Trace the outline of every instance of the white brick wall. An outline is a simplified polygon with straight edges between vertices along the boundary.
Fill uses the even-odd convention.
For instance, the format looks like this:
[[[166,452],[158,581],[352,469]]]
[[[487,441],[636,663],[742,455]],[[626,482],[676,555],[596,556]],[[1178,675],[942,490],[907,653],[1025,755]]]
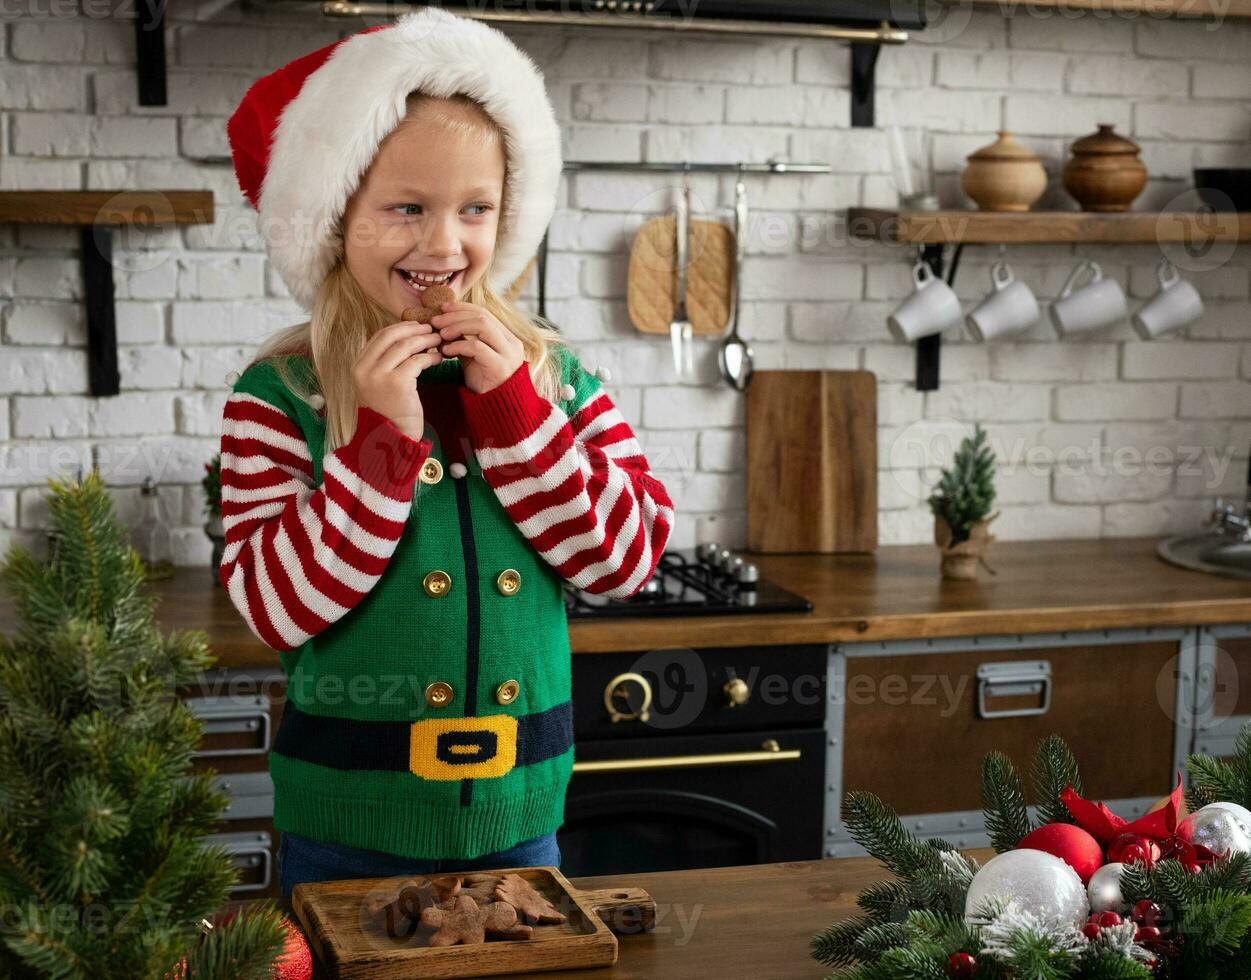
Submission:
[[[958,328],[945,336],[939,391],[915,391],[913,348],[891,342],[883,321],[909,288],[907,250],[848,242],[843,212],[848,205],[896,203],[883,129],[848,129],[848,49],[809,39],[743,39],[505,28],[544,69],[571,159],[761,161],[771,156],[830,165],[829,176],[748,178],[750,221],[740,328],[755,346],[758,368],[865,368],[879,375],[880,532],[883,543],[928,542],[933,528],[924,499],[955,444],[976,419],[987,425],[999,455],[1000,538],[1163,534],[1195,527],[1217,494],[1241,496],[1251,438],[1251,248],[1184,270],[1205,296],[1207,315],[1182,336],[1143,343],[1125,323],[1080,341],[1057,341],[1046,322],[1011,343],[975,345]],[[125,519],[135,518],[140,481],[152,474],[176,523],[179,561],[203,564],[209,549],[202,532],[201,466],[217,448],[226,379],[268,334],[301,316],[263,255],[253,216],[226,161],[225,121],[252,80],[362,25],[197,1],[168,7],[169,105],[138,107],[129,22],[60,15],[76,5],[44,6],[1,23],[0,189],[208,188],[216,195],[216,225],[162,230],[117,248],[116,287],[122,395],[98,400],[87,395],[77,236],[64,228],[0,227],[0,541],[38,542],[45,517],[43,479],[98,459]],[[1137,207],[1165,207],[1187,189],[1193,166],[1245,165],[1251,154],[1251,23],[1220,26],[1108,14],[1020,12],[1014,19],[958,5],[905,46],[883,49],[878,67],[878,122],[900,124],[933,169],[945,205],[964,206],[958,178],[966,156],[1007,127],[1043,157],[1052,181],[1041,206],[1073,208],[1057,179],[1071,143],[1105,121],[1139,141],[1152,178]],[[679,505],[675,546],[693,545],[697,517],[713,518],[724,541],[744,542],[744,403],[718,377],[716,341],[696,341],[696,379],[673,376],[667,337],[640,336],[625,309],[626,255],[637,227],[664,209],[677,178],[616,173],[566,179],[550,236],[547,307],[590,365],[612,370],[609,387]],[[1028,247],[1008,250],[1016,273],[1049,302],[1078,256],[1094,256],[1139,305],[1156,289],[1155,247]],[[694,176],[696,206],[706,216],[732,221],[733,178]],[[956,290],[968,309],[986,290],[993,249],[968,248]]]

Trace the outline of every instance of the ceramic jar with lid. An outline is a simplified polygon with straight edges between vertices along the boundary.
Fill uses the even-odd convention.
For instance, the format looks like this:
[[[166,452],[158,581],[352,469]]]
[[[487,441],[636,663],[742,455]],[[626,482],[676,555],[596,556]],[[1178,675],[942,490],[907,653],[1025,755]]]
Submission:
[[[1115,133],[1113,124],[1099,124],[1097,132],[1073,142],[1071,149],[1072,155],[1064,168],[1062,176],[1064,187],[1085,211],[1106,212],[1126,211],[1147,184],[1147,170],[1139,157],[1140,147],[1133,141]]]
[[[962,186],[966,194],[984,211],[1024,212],[1041,196],[1047,187],[1047,175],[1038,155],[1019,144],[1011,132],[999,131],[997,141],[967,156],[968,162],[962,176]]]

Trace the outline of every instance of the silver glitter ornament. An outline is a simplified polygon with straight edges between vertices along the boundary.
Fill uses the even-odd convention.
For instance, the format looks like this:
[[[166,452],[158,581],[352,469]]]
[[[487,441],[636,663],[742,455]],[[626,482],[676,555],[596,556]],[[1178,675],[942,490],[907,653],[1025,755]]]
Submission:
[[[1218,855],[1230,850],[1236,853],[1251,854],[1251,812],[1238,804],[1226,802],[1217,802],[1205,806],[1184,819],[1177,829],[1178,836],[1195,844],[1203,845]]]
[[[966,920],[974,918],[982,904],[991,897],[1014,901],[1019,907],[1042,917],[1056,920],[1080,928],[1089,916],[1089,902],[1086,888],[1077,874],[1065,861],[1046,852],[1030,849],[1007,851],[992,858],[976,873],[967,892],[965,910]]]
[[[1123,897],[1120,885],[1120,874],[1125,864],[1117,862],[1113,862],[1104,865],[1095,872],[1088,883],[1087,890],[1091,912],[1115,911],[1119,913],[1129,909]]]

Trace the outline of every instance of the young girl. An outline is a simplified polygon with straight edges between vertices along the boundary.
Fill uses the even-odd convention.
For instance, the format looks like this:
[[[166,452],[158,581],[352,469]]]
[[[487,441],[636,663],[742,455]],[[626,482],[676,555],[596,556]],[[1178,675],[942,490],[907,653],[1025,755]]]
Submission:
[[[223,519],[228,537],[218,576],[254,634],[279,652],[289,692],[270,758],[282,893],[305,881],[560,863],[556,838],[573,761],[570,653],[561,582],[613,597],[629,597],[647,583],[674,523],[672,502],[596,374],[586,371],[550,324],[535,322],[501,295],[531,259],[554,211],[561,166],[560,135],[540,72],[501,32],[430,6],[305,56],[255,83],[227,124],[239,185],[257,210],[270,261],[312,319],[274,335],[238,379],[225,405],[221,446]],[[441,282],[454,295],[417,320],[406,319]]]

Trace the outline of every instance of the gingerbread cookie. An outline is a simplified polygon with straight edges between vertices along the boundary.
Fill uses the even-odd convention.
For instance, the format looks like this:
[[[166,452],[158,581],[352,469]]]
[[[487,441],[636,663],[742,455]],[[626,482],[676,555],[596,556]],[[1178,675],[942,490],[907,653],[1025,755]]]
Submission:
[[[515,907],[519,920],[528,923],[555,923],[564,922],[567,917],[559,911],[524,878],[516,874],[506,874],[495,889],[495,897]]]
[[[492,902],[481,906],[468,894],[460,893],[443,905],[428,907],[421,912],[420,920],[424,926],[436,930],[430,941],[431,946],[444,946],[485,942],[487,932],[510,938],[528,938],[517,931],[517,911],[508,902]]]
[[[411,321],[421,323],[429,323],[431,318],[436,311],[421,305],[420,307],[408,307],[403,310],[401,319],[405,321]]]
[[[456,292],[444,283],[425,287],[421,295],[422,306],[431,310],[436,314],[440,312],[443,303],[456,301]]]
[[[463,882],[463,892],[470,895],[481,903],[489,901],[493,898],[497,887],[503,880],[500,876],[486,873],[472,873],[464,875]]]
[[[410,878],[399,881],[391,890],[367,899],[365,907],[367,912],[384,930],[390,937],[405,937],[412,934],[416,929],[424,909],[450,900],[460,889],[460,879],[454,876],[433,879],[419,878]]]

